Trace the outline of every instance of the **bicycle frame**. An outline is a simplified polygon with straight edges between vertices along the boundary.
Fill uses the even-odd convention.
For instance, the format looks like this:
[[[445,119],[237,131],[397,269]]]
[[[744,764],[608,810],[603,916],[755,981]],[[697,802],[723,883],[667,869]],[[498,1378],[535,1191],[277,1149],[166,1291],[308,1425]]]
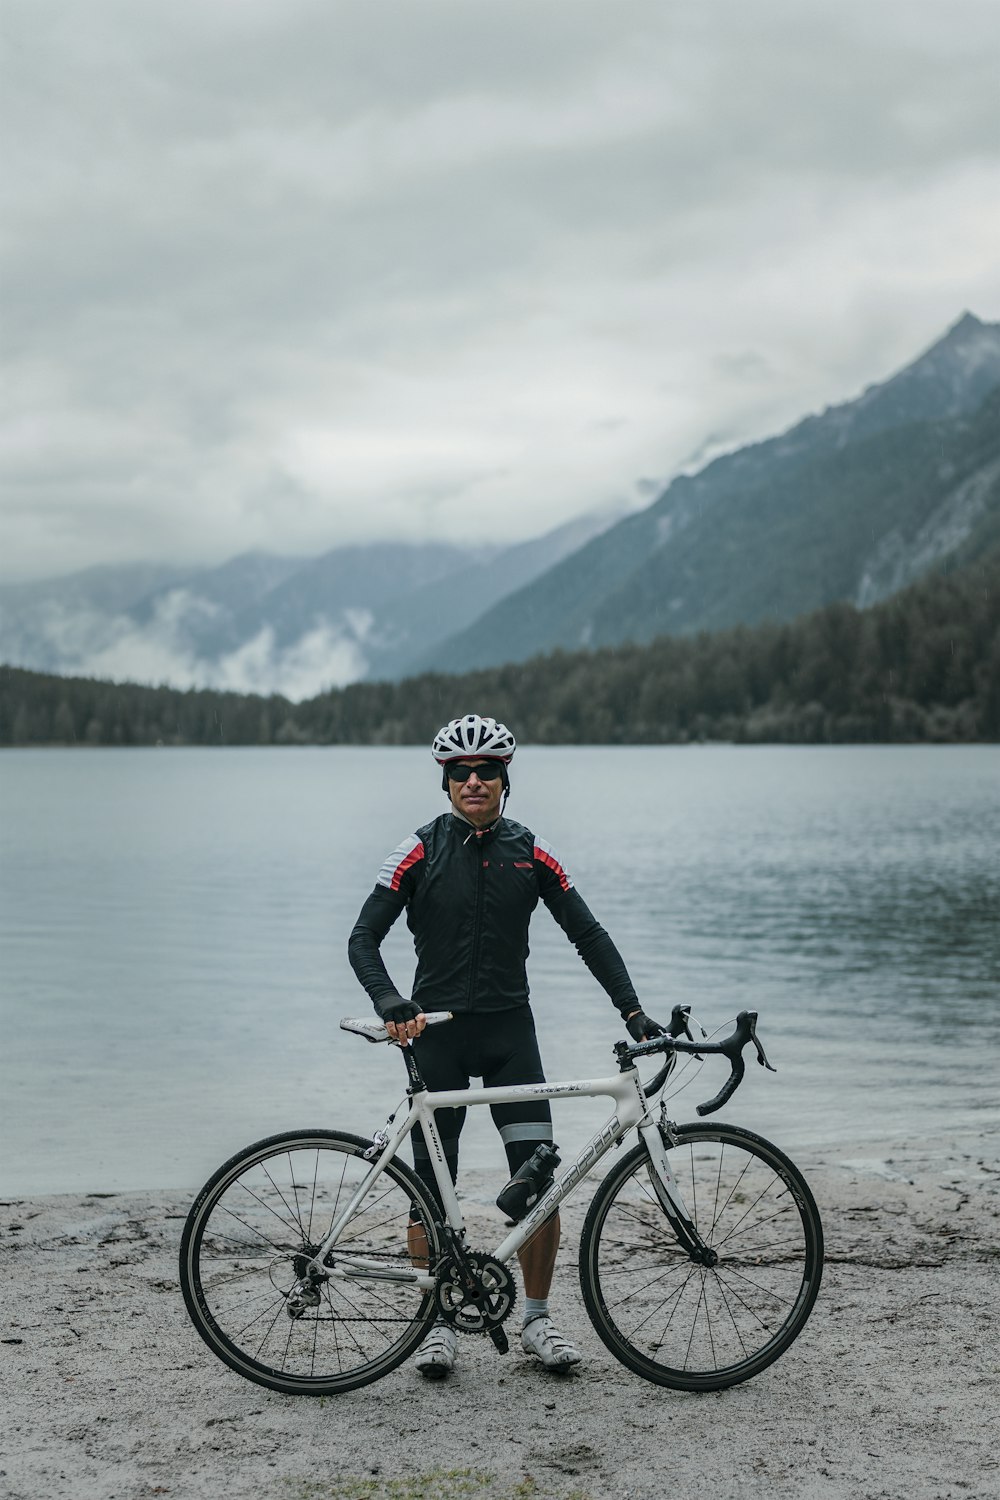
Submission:
[[[437,1109],[512,1103],[533,1098],[611,1097],[616,1106],[608,1120],[530,1213],[490,1253],[502,1264],[513,1258],[610,1149],[619,1145],[629,1130],[635,1126],[647,1147],[655,1175],[654,1182],[665,1211],[685,1227],[691,1223],[675,1184],[658,1124],[651,1118],[637,1069],[631,1068],[610,1077],[576,1082],[534,1084],[495,1088],[413,1093],[406,1117],[390,1131],[380,1132],[374,1142],[379,1154],[309,1263],[318,1275],[405,1281],[431,1289],[436,1277],[418,1269],[389,1271],[348,1252],[338,1252],[333,1268],[324,1263],[354,1213],[414,1127],[422,1129],[444,1212],[444,1223],[457,1234],[465,1235],[465,1224],[434,1118]]]

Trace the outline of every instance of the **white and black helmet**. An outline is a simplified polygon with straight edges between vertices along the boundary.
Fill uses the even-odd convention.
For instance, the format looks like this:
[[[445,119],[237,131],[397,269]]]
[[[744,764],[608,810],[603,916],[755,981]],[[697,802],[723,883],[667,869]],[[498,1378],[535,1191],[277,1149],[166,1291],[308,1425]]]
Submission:
[[[453,720],[439,730],[432,743],[432,753],[438,764],[444,766],[447,762],[468,757],[498,759],[508,765],[516,749],[516,739],[506,726],[490,717],[469,714]]]

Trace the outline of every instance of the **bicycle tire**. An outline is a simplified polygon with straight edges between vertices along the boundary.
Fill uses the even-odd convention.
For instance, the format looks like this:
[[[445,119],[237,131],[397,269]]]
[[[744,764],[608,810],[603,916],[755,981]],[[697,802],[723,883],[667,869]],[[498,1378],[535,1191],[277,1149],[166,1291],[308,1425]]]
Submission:
[[[222,1361],[245,1378],[282,1393],[320,1396],[348,1391],[386,1375],[416,1350],[435,1317],[433,1294],[410,1283],[332,1276],[320,1285],[320,1305],[294,1317],[288,1310],[288,1294],[297,1279],[295,1256],[315,1252],[370,1166],[362,1155],[372,1142],[343,1132],[316,1130],[280,1133],[249,1146],[221,1166],[197,1196],[187,1218],[180,1246],[180,1281],[187,1310],[199,1334]],[[410,1266],[406,1229],[411,1216],[419,1217],[427,1234],[431,1269],[440,1252],[439,1216],[424,1187],[408,1165],[393,1159],[359,1205],[337,1243],[389,1270]]]
[[[645,1144],[640,1142],[607,1176],[592,1201],[581,1236],[579,1270],[585,1304],[596,1331],[613,1354],[636,1374],[661,1385],[689,1391],[719,1390],[750,1379],[776,1360],[801,1332],[814,1305],[822,1277],[823,1237],[819,1212],[805,1178],[785,1154],[762,1137],[736,1126],[695,1124],[677,1128],[669,1160],[688,1213],[719,1262],[711,1268],[695,1263],[680,1243],[653,1187],[652,1166]]]

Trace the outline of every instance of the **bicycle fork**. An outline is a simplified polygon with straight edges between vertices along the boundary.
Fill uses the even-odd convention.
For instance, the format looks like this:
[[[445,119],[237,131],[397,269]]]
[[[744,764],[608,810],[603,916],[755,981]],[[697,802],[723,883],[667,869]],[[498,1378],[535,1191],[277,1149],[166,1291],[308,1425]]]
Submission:
[[[679,1242],[694,1263],[711,1268],[718,1264],[718,1254],[702,1237],[687,1210],[669,1163],[670,1126],[664,1115],[659,1122],[649,1118],[638,1126],[638,1132],[646,1146],[652,1168],[650,1175],[654,1192],[673,1228]]]

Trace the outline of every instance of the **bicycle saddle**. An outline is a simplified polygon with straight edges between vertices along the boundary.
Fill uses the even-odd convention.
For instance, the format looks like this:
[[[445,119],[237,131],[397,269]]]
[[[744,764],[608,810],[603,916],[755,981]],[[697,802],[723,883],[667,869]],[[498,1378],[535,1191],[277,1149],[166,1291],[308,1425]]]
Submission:
[[[367,1017],[363,1018],[342,1018],[339,1027],[344,1030],[360,1036],[373,1044],[388,1041],[388,1034],[383,1024],[375,1018]],[[452,1020],[453,1016],[451,1012],[428,1012],[425,1021],[430,1025]]]

